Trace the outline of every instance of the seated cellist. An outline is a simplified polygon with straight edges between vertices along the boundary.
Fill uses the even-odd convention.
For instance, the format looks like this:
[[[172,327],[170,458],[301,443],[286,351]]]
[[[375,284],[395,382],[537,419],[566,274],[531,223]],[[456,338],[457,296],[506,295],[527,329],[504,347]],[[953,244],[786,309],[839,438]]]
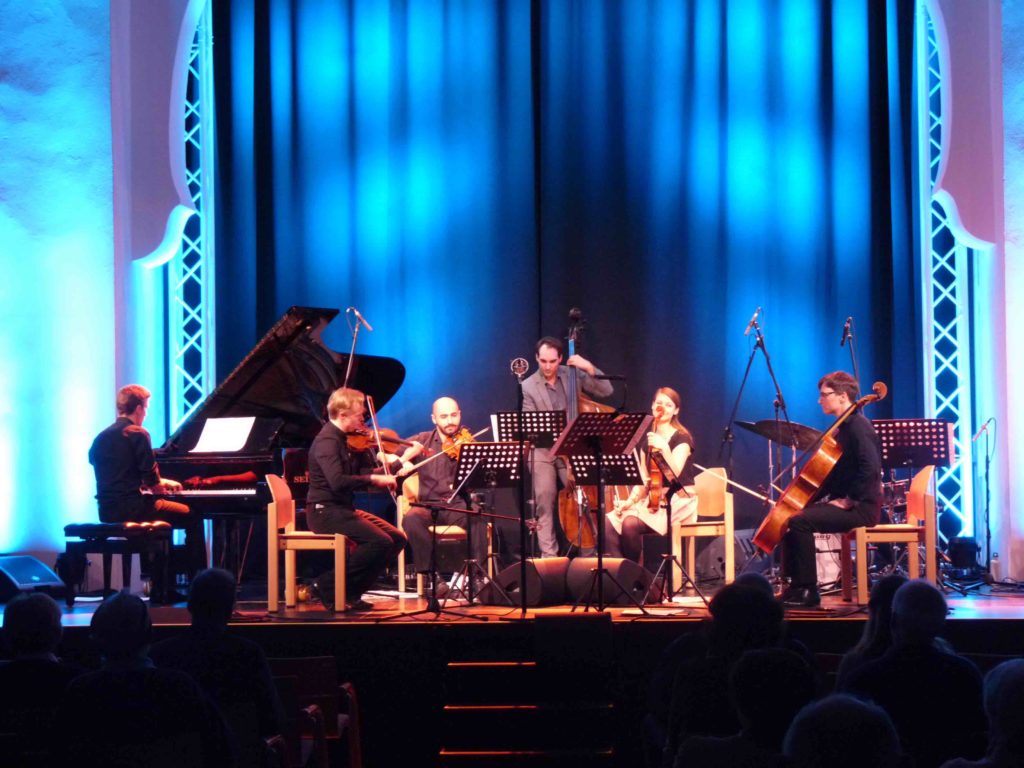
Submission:
[[[787,606],[814,607],[820,603],[817,581],[814,534],[846,532],[857,527],[878,524],[881,504],[881,461],[879,441],[871,422],[858,409],[840,424],[834,435],[843,452],[834,467],[825,479],[811,503],[789,519],[788,528],[782,539],[784,573],[791,580],[789,585],[780,598]],[[838,419],[859,399],[859,383],[846,372],[838,371],[826,375],[818,381],[819,401],[824,413]]]
[[[640,451],[641,465],[648,469],[648,484],[634,487],[626,498],[617,500],[605,520],[605,552],[612,557],[625,557],[640,563],[642,536],[649,534],[667,535],[670,518],[665,509],[670,508],[671,524],[690,520],[697,515],[697,498],[694,485],[695,471],[692,460],[694,444],[691,434],[678,420],[681,398],[675,390],[663,386],[656,391],[651,407],[654,420]],[[651,458],[652,451],[658,451],[679,482],[675,485],[663,484],[657,465]]]

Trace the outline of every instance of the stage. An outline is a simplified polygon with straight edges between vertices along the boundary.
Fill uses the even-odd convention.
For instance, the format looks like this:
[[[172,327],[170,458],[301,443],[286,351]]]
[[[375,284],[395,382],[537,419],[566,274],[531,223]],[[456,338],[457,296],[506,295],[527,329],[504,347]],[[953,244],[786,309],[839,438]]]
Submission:
[[[328,614],[318,603],[303,604],[278,616],[267,616],[265,601],[241,600],[231,630],[260,644],[270,658],[327,655],[337,658],[340,677],[355,683],[361,704],[366,765],[471,765],[523,763],[529,746],[509,723],[539,718],[523,728],[549,741],[571,737],[588,744],[606,739],[605,752],[581,759],[579,743],[558,759],[567,764],[640,765],[639,737],[649,675],[664,647],[682,635],[698,631],[708,613],[697,596],[679,598],[669,607],[654,607],[647,617],[634,608],[612,607],[605,611],[611,622],[568,605],[527,609],[525,620],[519,608],[446,604],[451,613],[402,616],[427,607],[425,601],[410,594],[383,591],[367,594],[374,610],[356,614]],[[965,595],[947,591],[950,613],[945,635],[958,651],[973,658],[983,670],[1024,649],[1024,593],[1012,587],[982,587]],[[826,688],[840,657],[859,637],[867,611],[827,594],[819,610],[787,611],[788,632],[815,653]],[[87,629],[97,602],[79,601],[65,615],[64,655],[87,665],[98,663]],[[172,635],[189,623],[185,605],[153,607],[155,640]],[[607,703],[597,717],[582,716],[595,701]],[[501,719],[480,724],[481,712]],[[554,735],[542,731],[560,721]],[[518,759],[507,754],[522,749]]]

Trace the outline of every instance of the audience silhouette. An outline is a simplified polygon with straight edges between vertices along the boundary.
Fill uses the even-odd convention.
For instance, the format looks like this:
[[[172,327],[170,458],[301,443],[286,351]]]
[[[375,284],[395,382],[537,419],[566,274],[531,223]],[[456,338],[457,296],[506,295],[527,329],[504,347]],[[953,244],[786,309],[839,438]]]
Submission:
[[[783,752],[791,768],[895,768],[902,764],[899,740],[890,717],[880,707],[844,694],[835,694],[805,706],[794,719],[784,740]]]
[[[211,700],[225,712],[244,704],[253,704],[258,718],[260,736],[270,736],[280,732],[283,715],[268,663],[262,649],[252,641],[231,635],[228,631],[228,623],[235,608],[236,580],[231,573],[222,569],[207,569],[197,575],[191,587],[187,604],[191,617],[191,626],[183,632],[153,645],[149,655],[157,667],[178,670],[186,673],[196,681]]]
[[[133,763],[151,766],[215,766],[219,768],[236,764],[222,717],[189,675],[174,670],[157,669],[147,655],[152,628],[147,606],[139,597],[123,592],[104,600],[91,620],[91,633],[103,656],[102,669],[81,675],[70,684],[58,713],[56,733],[63,736],[58,764],[79,768]]]
[[[1024,660],[1016,659],[999,664],[987,674],[984,681],[984,708],[988,723],[988,748],[983,759],[975,761],[960,758],[956,758],[945,763],[943,768],[1018,768],[1024,765]]]
[[[674,765],[678,768],[702,768],[714,766],[730,766],[734,768],[770,768],[783,765],[782,748],[783,739],[795,715],[814,698],[816,690],[815,674],[805,660],[793,651],[778,648],[747,651],[735,665],[730,676],[730,697],[741,726],[740,732],[730,737],[693,736],[683,742],[677,752]]]
[[[892,647],[879,658],[868,662],[848,675],[841,690],[875,702],[889,714],[900,736],[904,750],[913,760],[916,768],[932,768],[953,757],[980,758],[983,746],[984,719],[981,694],[982,686],[981,675],[973,663],[937,646],[936,639],[944,626],[947,609],[945,598],[937,588],[928,582],[915,580],[899,586],[894,596],[892,610]],[[950,702],[955,702],[955,716],[950,709]]]
[[[12,746],[26,765],[35,758],[42,760],[48,751],[56,709],[71,681],[84,671],[81,667],[62,662],[56,654],[62,636],[61,609],[51,597],[42,593],[17,595],[4,609],[3,634],[13,659],[0,665],[0,730],[14,735],[16,742]],[[12,759],[14,755],[6,754],[2,759]]]

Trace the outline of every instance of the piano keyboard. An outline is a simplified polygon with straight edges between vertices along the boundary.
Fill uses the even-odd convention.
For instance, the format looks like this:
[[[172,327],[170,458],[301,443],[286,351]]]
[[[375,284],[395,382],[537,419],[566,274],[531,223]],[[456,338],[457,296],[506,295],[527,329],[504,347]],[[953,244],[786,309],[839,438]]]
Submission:
[[[258,494],[256,488],[239,488],[237,489],[184,489],[166,494],[168,496],[179,496],[195,498],[212,498],[235,497],[254,497]]]

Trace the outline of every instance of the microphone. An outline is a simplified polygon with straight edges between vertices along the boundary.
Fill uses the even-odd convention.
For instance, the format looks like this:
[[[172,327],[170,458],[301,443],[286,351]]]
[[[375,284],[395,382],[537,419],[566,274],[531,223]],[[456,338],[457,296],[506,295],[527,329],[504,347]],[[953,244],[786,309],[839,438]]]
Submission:
[[[526,373],[529,367],[529,363],[525,358],[517,357],[510,362],[510,371],[519,379]]]
[[[614,375],[596,374],[590,377],[597,380],[618,381],[626,381],[628,377],[621,375]]]
[[[975,435],[972,437],[971,442],[974,443],[979,439],[981,435],[988,432],[988,427],[991,422],[994,421],[994,417],[989,417],[981,426]]]
[[[757,317],[761,312],[761,307],[759,306],[754,313],[751,318],[746,327],[744,334],[745,337],[748,336],[752,328],[755,326]]]
[[[351,311],[356,317],[358,322],[360,322],[365,326],[368,331],[373,331],[373,327],[366,321],[365,317],[361,314],[359,310],[353,306],[348,308],[348,311]]]
[[[840,346],[843,347],[846,341],[851,335],[850,331],[852,322],[852,316],[848,316],[846,320],[843,327]]]

